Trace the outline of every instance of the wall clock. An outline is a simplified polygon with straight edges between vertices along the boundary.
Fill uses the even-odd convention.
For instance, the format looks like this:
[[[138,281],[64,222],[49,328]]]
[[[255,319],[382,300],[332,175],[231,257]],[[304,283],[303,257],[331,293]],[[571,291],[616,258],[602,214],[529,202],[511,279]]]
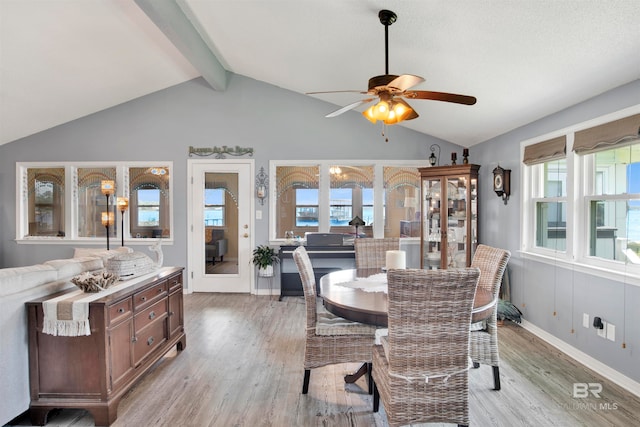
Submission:
[[[505,206],[507,203],[507,201],[510,195],[510,177],[511,169],[504,169],[498,166],[493,170],[493,189],[499,197],[503,199]]]

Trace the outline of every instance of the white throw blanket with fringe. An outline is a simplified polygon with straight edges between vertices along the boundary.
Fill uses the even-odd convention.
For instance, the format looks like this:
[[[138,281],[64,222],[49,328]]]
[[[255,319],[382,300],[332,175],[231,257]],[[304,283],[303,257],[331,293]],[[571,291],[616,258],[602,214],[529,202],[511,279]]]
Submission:
[[[110,287],[106,290],[94,293],[86,293],[79,289],[75,291],[42,302],[44,315],[43,324],[43,333],[55,336],[87,336],[91,334],[91,330],[89,322],[89,303],[126,288],[155,275],[160,271],[156,271],[125,281]]]

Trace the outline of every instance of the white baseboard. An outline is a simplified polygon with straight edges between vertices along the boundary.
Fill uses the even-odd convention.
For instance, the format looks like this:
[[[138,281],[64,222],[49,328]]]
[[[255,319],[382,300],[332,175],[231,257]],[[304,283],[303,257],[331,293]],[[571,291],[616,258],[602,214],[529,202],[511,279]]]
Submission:
[[[594,358],[563,341],[531,323],[523,319],[521,325],[522,327],[579,362],[623,388],[636,396],[640,397],[640,383],[615,370],[607,365]]]

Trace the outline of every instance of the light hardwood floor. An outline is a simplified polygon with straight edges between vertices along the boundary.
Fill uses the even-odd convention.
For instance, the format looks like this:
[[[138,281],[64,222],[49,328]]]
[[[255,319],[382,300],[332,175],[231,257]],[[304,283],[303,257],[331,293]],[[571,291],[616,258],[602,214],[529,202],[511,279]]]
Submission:
[[[172,351],[122,399],[114,427],[133,426],[377,426],[387,426],[384,409],[373,415],[371,396],[367,394],[364,377],[354,384],[345,384],[342,376],[358,368],[358,363],[337,365],[312,370],[309,394],[302,395],[304,336],[304,302],[302,298],[288,297],[280,301],[273,297],[230,294],[185,294],[187,346],[183,352]],[[502,390],[494,392],[490,366],[470,370],[470,417],[472,426],[640,426],[640,399],[602,378],[516,325],[507,323],[500,330]],[[61,410],[50,415],[47,426],[94,426],[93,417],[83,410]],[[600,398],[572,398],[573,382],[602,383],[603,389]],[[28,418],[22,418],[14,425],[29,425]]]

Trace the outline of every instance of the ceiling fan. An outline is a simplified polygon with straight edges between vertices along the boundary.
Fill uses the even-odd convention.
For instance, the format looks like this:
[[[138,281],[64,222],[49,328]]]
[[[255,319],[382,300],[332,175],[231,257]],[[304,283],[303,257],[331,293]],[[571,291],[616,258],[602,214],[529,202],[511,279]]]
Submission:
[[[387,10],[380,10],[378,14],[380,21],[385,27],[385,74],[369,78],[368,90],[366,92],[353,90],[314,92],[308,92],[307,94],[354,92],[369,95],[369,97],[350,104],[326,115],[327,118],[335,117],[361,105],[369,103],[378,98],[379,102],[361,113],[374,124],[379,120],[390,125],[417,118],[419,114],[403,99],[423,99],[449,102],[467,105],[472,105],[476,103],[476,98],[471,96],[450,93],[416,90],[408,90],[426,79],[411,74],[395,75],[389,74],[388,27],[397,20],[397,16],[394,12]]]

